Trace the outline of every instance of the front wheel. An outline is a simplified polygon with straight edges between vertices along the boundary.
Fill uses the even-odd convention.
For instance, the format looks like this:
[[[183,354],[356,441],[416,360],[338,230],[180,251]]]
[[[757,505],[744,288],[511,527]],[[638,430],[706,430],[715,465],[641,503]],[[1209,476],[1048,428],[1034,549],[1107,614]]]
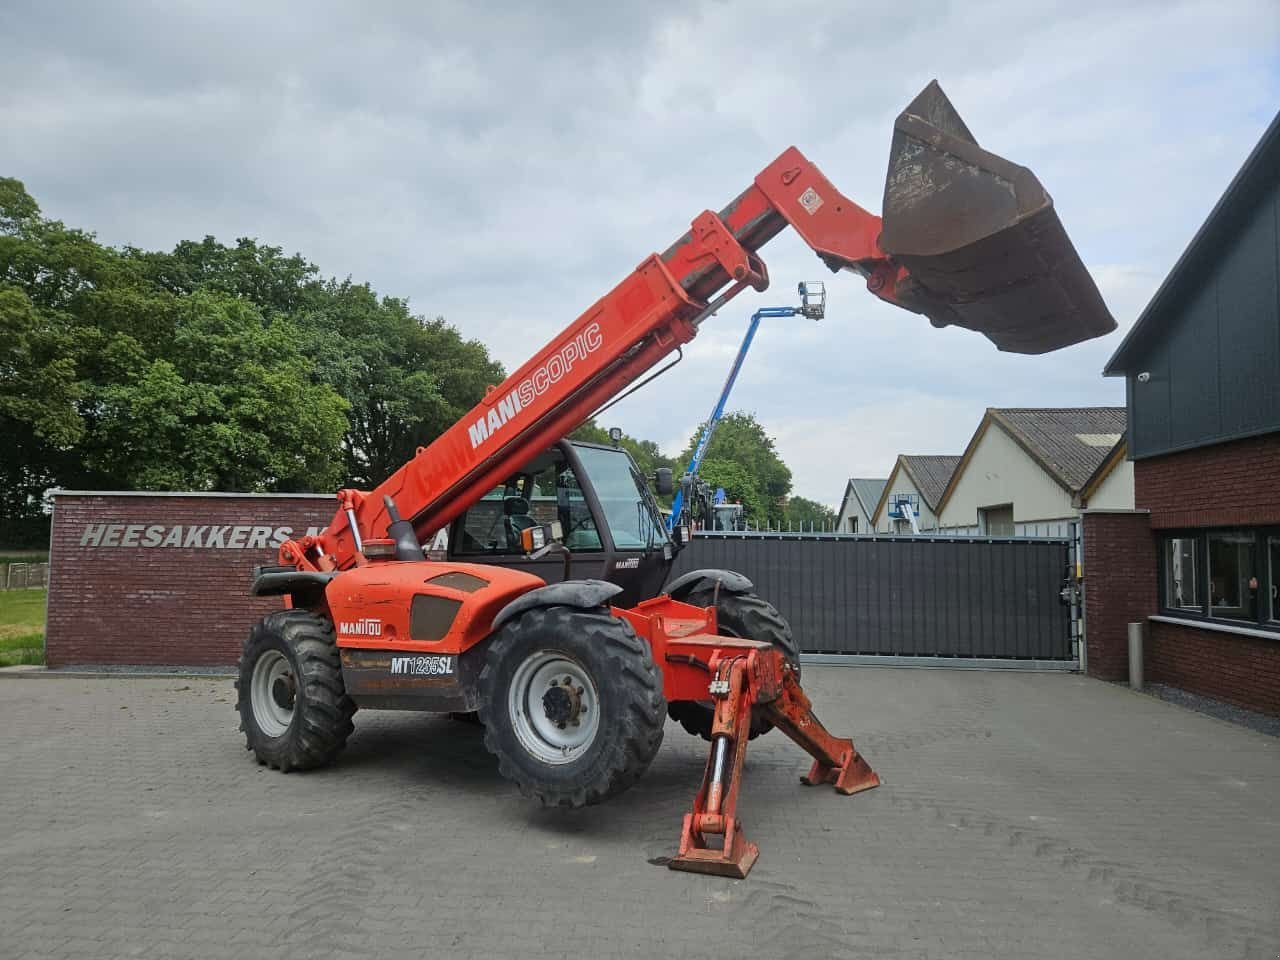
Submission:
[[[555,606],[534,608],[505,624],[492,638],[479,681],[486,748],[498,757],[501,774],[516,783],[524,795],[537,798],[544,806],[578,807],[598,803],[627,789],[645,772],[661,745],[665,707],[662,678],[648,648],[627,624],[602,607],[589,609]]]
[[[284,772],[317,768],[330,762],[342,749],[353,730],[354,703],[346,694],[331,620],[305,610],[291,609],[267,615],[253,627],[243,649],[239,667],[237,707],[248,750],[253,751],[259,762]]]

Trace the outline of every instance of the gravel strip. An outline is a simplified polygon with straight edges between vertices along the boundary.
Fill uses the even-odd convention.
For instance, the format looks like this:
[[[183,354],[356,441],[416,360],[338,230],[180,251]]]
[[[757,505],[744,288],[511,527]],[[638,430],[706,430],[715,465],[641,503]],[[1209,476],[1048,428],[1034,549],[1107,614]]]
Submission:
[[[1270,716],[1189,692],[1169,685],[1149,683],[1144,686],[1144,692],[1165,701],[1272,736],[1280,736],[1280,717]]]

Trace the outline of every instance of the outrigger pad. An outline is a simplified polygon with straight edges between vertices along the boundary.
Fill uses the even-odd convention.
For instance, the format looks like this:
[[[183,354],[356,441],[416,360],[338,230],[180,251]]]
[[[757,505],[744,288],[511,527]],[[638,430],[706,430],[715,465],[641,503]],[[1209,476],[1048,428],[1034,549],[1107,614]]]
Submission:
[[[1117,327],[1093,280],[1082,263],[1053,208],[1052,199],[1031,171],[981,148],[935,80],[918,95],[895,122],[884,196],[880,247],[911,274],[899,282],[894,296],[904,307],[926,315],[935,326],[958,325],[984,334],[1002,351],[1030,354],[1044,353],[1112,332]]]

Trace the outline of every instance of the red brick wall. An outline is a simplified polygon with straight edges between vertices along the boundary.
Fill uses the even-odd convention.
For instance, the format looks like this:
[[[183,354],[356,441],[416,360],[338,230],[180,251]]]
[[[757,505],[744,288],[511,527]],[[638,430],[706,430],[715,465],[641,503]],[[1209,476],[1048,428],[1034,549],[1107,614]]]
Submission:
[[[1135,462],[1135,503],[1151,511],[1152,529],[1280,524],[1280,432]],[[1280,636],[1273,640],[1156,622],[1149,624],[1145,654],[1146,679],[1271,714],[1280,714]]]
[[[1084,557],[1087,669],[1088,675],[1110,680],[1127,678],[1128,672],[1127,623],[1143,621],[1156,611],[1157,563],[1156,545],[1146,513],[1097,513],[1086,511],[1084,515]]]
[[[337,507],[332,497],[58,494],[53,517],[46,657],[49,667],[73,664],[234,665],[248,627],[265,613],[282,606],[279,598],[251,598],[248,593],[252,566],[276,561],[275,541],[327,524]]]
[[[1280,432],[1143,460],[1135,461],[1135,503],[1138,508],[1150,510],[1152,528],[1280,524]]]
[[[1280,637],[1273,640],[1206,630],[1153,621],[1148,626],[1147,641],[1144,650],[1144,665],[1147,681],[1161,683],[1272,715],[1280,715]]]

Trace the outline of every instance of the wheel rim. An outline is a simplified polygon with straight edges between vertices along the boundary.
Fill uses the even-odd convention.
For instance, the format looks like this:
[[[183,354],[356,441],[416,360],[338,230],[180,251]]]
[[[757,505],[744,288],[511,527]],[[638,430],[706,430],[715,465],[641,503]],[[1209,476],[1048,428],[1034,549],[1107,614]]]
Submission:
[[[600,723],[599,697],[596,687],[587,671],[576,661],[554,651],[539,651],[526,658],[515,671],[509,690],[508,705],[512,726],[522,747],[540,761],[550,764],[562,764],[572,762],[584,754],[594,742]]]
[[[269,737],[276,738],[286,734],[293,720],[296,701],[296,684],[291,665],[286,657],[279,651],[269,649],[261,655],[255,664],[250,687],[252,708],[255,721],[263,734]]]

